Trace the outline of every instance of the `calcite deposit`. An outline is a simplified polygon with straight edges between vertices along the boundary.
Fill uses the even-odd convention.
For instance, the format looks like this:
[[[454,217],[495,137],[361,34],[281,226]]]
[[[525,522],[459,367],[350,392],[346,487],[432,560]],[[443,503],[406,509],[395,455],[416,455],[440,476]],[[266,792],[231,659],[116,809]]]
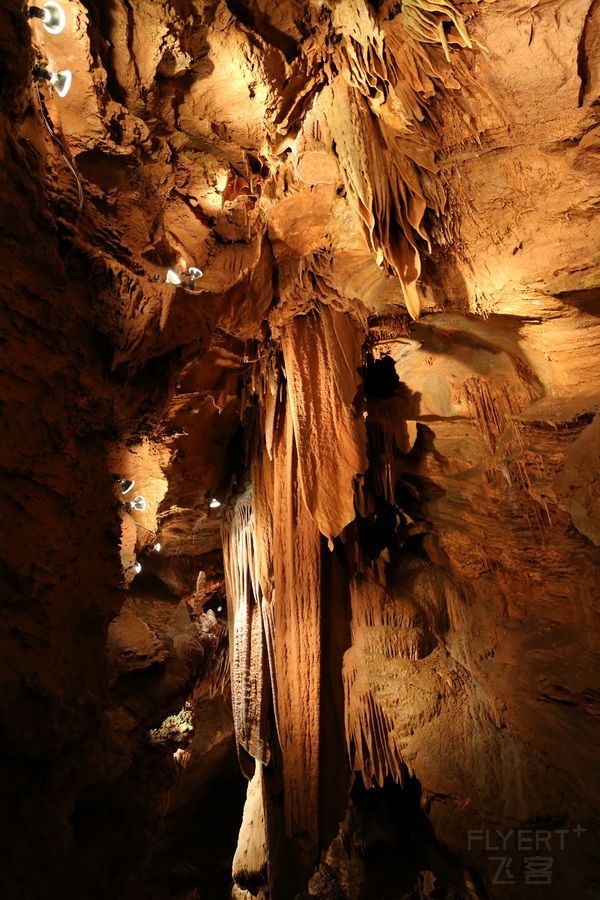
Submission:
[[[0,895],[7,900],[221,898],[276,900],[390,900],[600,897],[599,828],[600,298],[600,8],[597,0],[453,2],[446,0],[61,0],[66,28],[52,35],[22,0],[4,0],[0,9],[0,339],[0,578]],[[66,96],[40,73],[72,72]]]

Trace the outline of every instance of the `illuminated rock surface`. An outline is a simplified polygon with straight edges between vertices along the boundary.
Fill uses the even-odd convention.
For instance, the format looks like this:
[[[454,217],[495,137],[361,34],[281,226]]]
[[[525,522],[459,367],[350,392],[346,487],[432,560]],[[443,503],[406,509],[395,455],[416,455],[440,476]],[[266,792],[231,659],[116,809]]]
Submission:
[[[167,898],[169,873],[183,862],[198,869],[203,898],[366,900],[455,897],[597,897],[599,796],[598,567],[600,560],[600,6],[587,0],[521,5],[510,0],[471,4],[350,0],[65,1],[67,28],[55,38],[25,16],[21,0],[5,0],[0,11],[1,383],[1,792],[0,892],[3,898]],[[65,98],[30,77],[34,62],[74,72]],[[192,288],[163,283],[166,271],[203,270]],[[120,504],[143,495],[147,508],[131,512]],[[112,476],[136,479],[126,497]]]

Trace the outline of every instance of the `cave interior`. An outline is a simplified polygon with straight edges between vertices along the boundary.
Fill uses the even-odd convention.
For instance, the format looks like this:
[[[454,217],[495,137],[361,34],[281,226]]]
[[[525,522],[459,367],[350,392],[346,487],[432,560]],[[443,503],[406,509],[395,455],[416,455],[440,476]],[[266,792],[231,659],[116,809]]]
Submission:
[[[0,894],[4,900],[459,900],[600,898],[599,714],[600,405],[600,0],[3,0],[0,10],[0,424],[0,810]]]

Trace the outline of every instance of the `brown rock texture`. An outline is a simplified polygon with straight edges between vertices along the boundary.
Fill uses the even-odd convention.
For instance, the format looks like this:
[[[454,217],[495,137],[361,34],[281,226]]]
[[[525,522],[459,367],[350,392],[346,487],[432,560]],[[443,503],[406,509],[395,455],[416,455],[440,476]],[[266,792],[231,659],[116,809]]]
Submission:
[[[0,578],[0,894],[9,899],[202,897],[347,899],[599,897],[598,567],[600,562],[600,7],[597,0],[550,0],[546,3],[361,0],[68,0],[65,30],[52,36],[21,0],[5,0],[0,11],[0,341]],[[66,97],[32,73],[40,66],[74,73]],[[193,883],[183,895],[173,880],[182,863]]]

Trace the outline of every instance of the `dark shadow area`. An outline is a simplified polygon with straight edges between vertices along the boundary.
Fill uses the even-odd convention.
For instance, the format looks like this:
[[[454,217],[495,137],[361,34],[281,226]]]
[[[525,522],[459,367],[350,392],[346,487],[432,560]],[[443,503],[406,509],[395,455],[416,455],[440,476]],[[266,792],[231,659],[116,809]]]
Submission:
[[[412,448],[405,456],[407,465],[417,467],[422,461],[425,455],[431,454],[440,465],[449,465],[449,460],[443,454],[439,452],[435,446],[435,433],[432,428],[419,421],[417,428],[417,438]],[[423,483],[432,485],[435,491],[435,486],[432,482],[421,479]]]
[[[375,500],[375,511],[367,517],[357,516],[356,523],[360,545],[367,558],[374,561],[385,548],[392,549],[396,546],[398,529],[403,521],[398,509],[387,502],[383,497],[377,496]]]
[[[372,398],[385,399],[394,397],[400,387],[401,383],[396,371],[394,361],[391,356],[385,355],[378,359],[369,354],[361,371],[365,395]]]
[[[556,298],[561,302],[565,303],[583,313],[600,318],[600,288],[595,288],[585,289],[561,292],[556,294]]]
[[[419,873],[430,872],[434,883],[433,891],[427,896],[441,900],[461,900],[474,895],[467,889],[463,867],[460,860],[438,842],[430,822],[421,805],[421,787],[417,779],[408,777],[403,787],[388,779],[382,787],[366,788],[361,777],[357,776],[351,792],[351,800],[348,813],[342,827],[343,839],[346,851],[361,856],[365,869],[365,883],[360,894],[360,900],[395,900],[399,897],[419,897]],[[471,877],[480,898],[486,897],[484,886]]]
[[[169,877],[182,866],[191,866],[200,873],[199,897],[203,900],[230,900],[232,887],[231,871],[248,783],[239,771],[232,737],[226,752],[218,745],[203,757],[201,770],[187,769],[182,772],[173,790],[160,833],[155,835],[139,894],[139,900],[169,900]]]
[[[119,82],[114,64],[114,48],[110,38],[116,28],[115,13],[116,3],[112,0],[101,0],[97,2],[90,0],[86,7],[90,18],[90,31],[97,29],[100,39],[91,41],[91,46],[100,47],[100,60],[107,73],[107,87],[111,97],[116,101],[124,105],[126,101],[126,95],[123,87]]]
[[[578,102],[578,106],[582,107],[593,87],[594,78],[593,71],[594,67],[593,62],[597,57],[598,40],[600,36],[600,3],[596,0],[592,0],[587,12],[578,45],[577,62],[577,70],[580,81],[580,88]]]
[[[350,619],[349,570],[343,547],[338,539],[333,554],[329,551],[322,537],[322,571],[321,602],[323,611],[321,665],[321,727],[319,757],[319,768],[322,775],[322,788],[320,794],[319,823],[319,842],[322,847],[327,847],[336,834],[346,806],[351,779],[351,771],[345,754],[340,755],[340,748],[345,745],[344,692],[342,673],[344,654],[351,644]]]
[[[260,35],[266,43],[280,50],[289,64],[298,54],[300,49],[296,40],[273,25],[265,14],[252,8],[254,4],[241,0],[227,0],[227,5],[230,11],[246,26]]]

